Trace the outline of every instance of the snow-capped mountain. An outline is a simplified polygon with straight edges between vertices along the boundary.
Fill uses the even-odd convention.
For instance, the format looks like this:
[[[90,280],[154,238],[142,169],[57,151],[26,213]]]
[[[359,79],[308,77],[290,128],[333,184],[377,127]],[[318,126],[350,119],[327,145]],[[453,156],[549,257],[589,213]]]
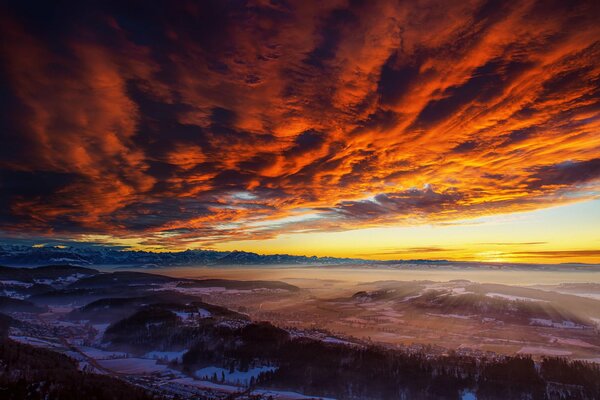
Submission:
[[[365,263],[365,260],[345,258],[296,256],[284,254],[270,255],[261,255],[256,253],[239,251],[227,252],[208,250],[188,250],[177,252],[155,252],[126,250],[104,246],[50,246],[36,247],[24,245],[2,244],[0,248],[0,264],[11,265],[36,265],[59,264],[82,265],[113,265],[142,266],[148,268],[164,266],[187,265],[248,265],[271,264],[328,264]]]

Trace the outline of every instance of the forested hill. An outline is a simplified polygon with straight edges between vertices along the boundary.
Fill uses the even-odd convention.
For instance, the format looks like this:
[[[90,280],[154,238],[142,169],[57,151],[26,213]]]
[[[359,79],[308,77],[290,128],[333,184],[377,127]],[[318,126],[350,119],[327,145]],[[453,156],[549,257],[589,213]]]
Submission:
[[[82,372],[78,370],[76,361],[60,353],[19,343],[8,339],[1,339],[0,344],[0,397],[4,400],[67,400],[74,399],[115,400],[152,400],[157,398],[140,387],[134,386],[118,379],[103,375]]]

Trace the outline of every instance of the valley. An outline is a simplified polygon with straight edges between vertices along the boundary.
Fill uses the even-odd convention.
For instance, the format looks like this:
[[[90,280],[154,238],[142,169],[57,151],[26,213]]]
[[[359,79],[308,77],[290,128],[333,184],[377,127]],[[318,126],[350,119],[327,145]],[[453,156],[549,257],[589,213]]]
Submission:
[[[16,269],[8,267],[0,269],[0,311],[4,316],[2,326],[7,342],[49,350],[69,357],[81,373],[115,378],[158,398],[250,399],[385,398],[392,393],[403,393],[411,398],[501,398],[484,394],[499,392],[485,387],[512,379],[502,375],[491,380],[483,377],[499,365],[514,363],[536,375],[534,386],[529,382],[526,389],[509,384],[505,393],[570,393],[578,398],[592,398],[599,387],[591,381],[557,383],[537,371],[551,371],[555,363],[566,363],[565,371],[582,367],[592,377],[600,372],[600,301],[594,298],[596,286],[572,283],[568,286],[549,287],[504,285],[457,280],[443,282],[386,280],[361,282],[314,278],[308,279],[250,280],[210,277],[172,276],[122,270],[101,270],[64,266]],[[443,393],[435,392],[439,374],[444,375]],[[376,379],[372,374],[381,367]]]

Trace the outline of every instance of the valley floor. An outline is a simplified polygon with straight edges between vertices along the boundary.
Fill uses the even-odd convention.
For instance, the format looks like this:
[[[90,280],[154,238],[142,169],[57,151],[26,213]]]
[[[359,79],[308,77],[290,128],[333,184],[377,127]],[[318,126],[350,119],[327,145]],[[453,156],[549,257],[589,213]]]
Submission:
[[[321,391],[318,381],[300,385],[294,371],[306,363],[313,368],[311,359],[295,360],[291,354],[306,347],[317,353],[331,350],[334,362],[343,364],[344,352],[361,360],[367,355],[387,358],[385,351],[397,351],[398,361],[388,360],[392,365],[403,360],[441,366],[441,372],[423,373],[428,383],[414,393],[430,393],[425,398],[446,398],[444,393],[453,393],[464,399],[494,399],[494,380],[513,379],[502,375],[496,376],[492,366],[514,362],[536,362],[535,370],[545,369],[556,375],[544,360],[548,357],[562,357],[569,360],[583,360],[584,364],[564,364],[591,374],[599,373],[600,347],[600,286],[592,283],[520,286],[478,283],[465,280],[438,282],[428,280],[347,282],[338,280],[289,277],[276,281],[254,281],[173,277],[132,272],[102,273],[92,270],[71,273],[68,266],[58,271],[40,271],[41,277],[30,275],[28,270],[13,273],[10,269],[0,271],[0,312],[10,315],[12,322],[3,328],[8,340],[64,354],[75,361],[78,371],[119,379],[160,398],[181,399],[336,399],[335,382],[328,382]],[[597,388],[586,388],[586,381],[542,382],[539,377],[527,377],[540,386],[530,393],[545,393],[545,398],[554,399],[566,394],[584,399]],[[346,386],[340,398],[363,398]],[[437,382],[437,374],[449,374],[446,383]],[[275,375],[275,382],[297,382],[291,386],[269,383]],[[315,372],[325,367],[315,358]],[[491,381],[481,380],[485,373],[495,377]],[[529,393],[525,385],[513,393]],[[252,321],[269,321],[264,327]],[[319,392],[332,394],[316,396],[310,394]],[[491,367],[476,367],[480,362]]]

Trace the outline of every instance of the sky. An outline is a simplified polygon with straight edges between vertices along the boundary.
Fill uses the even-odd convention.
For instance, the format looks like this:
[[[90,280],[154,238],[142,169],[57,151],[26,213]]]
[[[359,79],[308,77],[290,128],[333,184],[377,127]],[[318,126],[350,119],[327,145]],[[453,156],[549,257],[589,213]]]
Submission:
[[[596,1],[247,1],[172,1],[39,2],[2,1],[0,13],[0,238],[53,238],[99,242],[160,251],[192,248],[375,258],[420,258],[531,262],[600,262],[600,23],[600,3]]]

